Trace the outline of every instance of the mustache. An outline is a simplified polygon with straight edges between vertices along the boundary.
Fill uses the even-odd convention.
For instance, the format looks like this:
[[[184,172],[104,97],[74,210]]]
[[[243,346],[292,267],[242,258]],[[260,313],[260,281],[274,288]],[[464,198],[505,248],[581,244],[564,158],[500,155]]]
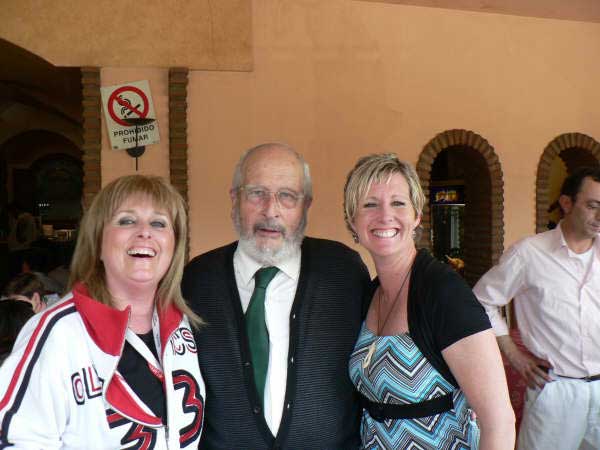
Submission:
[[[282,233],[284,237],[286,234],[286,228],[274,220],[267,219],[267,220],[255,223],[253,227],[253,231],[256,232],[260,229],[267,229]]]

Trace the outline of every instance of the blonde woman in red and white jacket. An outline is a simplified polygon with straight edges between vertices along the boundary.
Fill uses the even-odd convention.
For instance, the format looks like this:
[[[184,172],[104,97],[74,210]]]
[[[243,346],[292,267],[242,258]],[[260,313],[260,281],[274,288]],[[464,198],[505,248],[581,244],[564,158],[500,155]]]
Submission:
[[[197,448],[202,430],[205,392],[192,331],[201,321],[187,306],[181,296],[179,285],[185,256],[186,218],[183,200],[169,184],[157,177],[135,175],[119,178],[108,185],[97,195],[82,222],[71,270],[71,293],[56,305],[38,314],[25,325],[10,356],[0,368],[0,448],[47,449],[110,449],[121,448],[162,449]]]

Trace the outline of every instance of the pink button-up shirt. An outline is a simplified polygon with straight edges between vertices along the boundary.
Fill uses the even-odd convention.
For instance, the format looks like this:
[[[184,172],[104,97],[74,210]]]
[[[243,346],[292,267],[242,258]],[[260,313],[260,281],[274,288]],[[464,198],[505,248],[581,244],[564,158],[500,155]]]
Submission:
[[[600,239],[596,238],[591,250],[592,254],[587,263],[585,258],[578,257],[567,247],[560,226],[553,230],[523,239],[515,244],[504,253],[499,263],[487,272],[474,287],[474,293],[485,308],[497,336],[508,334],[507,324],[500,312],[500,307],[505,305],[513,298],[518,325],[524,344],[535,355],[550,362],[557,374],[577,378],[600,374]]]

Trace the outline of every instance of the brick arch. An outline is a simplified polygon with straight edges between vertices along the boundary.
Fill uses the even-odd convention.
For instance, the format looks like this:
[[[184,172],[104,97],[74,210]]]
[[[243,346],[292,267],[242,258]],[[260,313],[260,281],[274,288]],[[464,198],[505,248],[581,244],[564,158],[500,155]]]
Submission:
[[[459,147],[465,148],[480,156],[483,162],[482,167],[487,168],[488,174],[481,174],[489,181],[484,181],[487,186],[483,194],[473,191],[470,194],[466,186],[467,207],[465,211],[465,224],[466,229],[468,220],[472,223],[470,233],[474,234],[465,237],[465,277],[470,284],[474,284],[491,266],[497,262],[503,251],[504,226],[503,214],[504,187],[502,170],[498,157],[493,148],[483,137],[472,131],[461,129],[442,131],[427,143],[420,154],[416,168],[427,199],[429,199],[429,190],[432,168],[438,154],[444,150]],[[423,233],[419,243],[420,247],[431,248],[431,212],[427,201],[423,214],[422,223]],[[478,197],[474,201],[482,207],[468,210],[469,198]]]
[[[579,167],[587,165],[600,164],[600,143],[591,137],[581,133],[565,133],[556,137],[547,145],[542,154],[537,168],[536,181],[536,233],[546,231],[549,218],[548,210],[551,203],[554,199],[550,199],[549,188],[550,190],[549,182],[551,167],[556,157],[560,157],[566,165],[567,173],[570,173]]]

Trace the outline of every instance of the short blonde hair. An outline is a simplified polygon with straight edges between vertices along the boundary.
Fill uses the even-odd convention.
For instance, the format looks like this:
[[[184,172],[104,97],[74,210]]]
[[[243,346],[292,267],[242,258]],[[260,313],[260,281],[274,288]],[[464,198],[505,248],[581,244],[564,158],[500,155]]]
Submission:
[[[69,290],[78,282],[85,283],[91,297],[104,304],[112,305],[112,299],[106,285],[104,266],[101,259],[103,228],[112,218],[120,206],[131,197],[149,198],[156,208],[166,210],[173,225],[175,241],[174,253],[168,271],[160,281],[157,290],[157,305],[160,311],[173,304],[182,312],[187,315],[193,325],[198,326],[203,322],[188,306],[182,296],[180,286],[185,260],[187,236],[187,217],[185,204],[178,191],[161,177],[140,175],[131,175],[118,178],[107,185],[97,194],[81,222],[76,246],[71,264],[71,273],[69,283]]]
[[[395,153],[384,153],[382,154],[373,154],[360,158],[348,175],[344,189],[344,216],[346,224],[352,236],[356,239],[355,233],[351,225],[355,218],[359,203],[367,194],[373,183],[387,183],[394,174],[401,174],[405,179],[409,187],[409,196],[417,217],[421,216],[426,200],[416,172],[412,165],[404,161],[399,160]]]

